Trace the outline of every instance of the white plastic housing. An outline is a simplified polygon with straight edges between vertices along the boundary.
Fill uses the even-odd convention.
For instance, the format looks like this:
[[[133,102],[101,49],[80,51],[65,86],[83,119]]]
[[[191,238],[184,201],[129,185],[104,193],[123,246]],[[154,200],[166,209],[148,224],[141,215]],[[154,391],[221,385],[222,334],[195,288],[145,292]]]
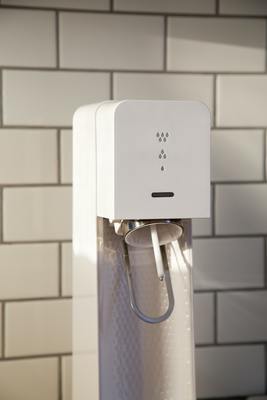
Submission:
[[[206,106],[199,102],[187,101],[131,101],[127,100],[119,102],[107,102],[100,105],[95,112],[97,146],[97,212],[98,216],[114,219],[194,218],[209,217],[210,209],[210,115]],[[155,196],[168,195],[174,197],[152,197],[153,192]]]
[[[142,323],[131,313],[125,283],[118,285],[124,278],[121,249],[121,238],[115,234],[107,219],[147,219],[208,217],[210,208],[209,169],[210,158],[209,153],[210,129],[209,113],[205,106],[196,102],[168,101],[132,101],[107,102],[82,107],[74,114],[73,151],[73,400],[119,400],[124,399],[157,400],[178,398],[189,400],[195,399],[194,376],[194,359],[192,306],[190,220],[183,221],[185,228],[181,246],[183,253],[175,252],[175,248],[168,248],[168,255],[176,306],[170,319],[155,329]],[[166,303],[166,296],[161,292],[155,291],[156,274],[153,255],[147,248],[144,253],[131,250],[133,270],[141,272],[137,285],[140,291],[138,298],[154,308],[156,315]],[[174,192],[174,197],[151,197],[154,192]],[[128,391],[127,395],[117,393],[125,384]],[[160,142],[157,133],[165,135]]]

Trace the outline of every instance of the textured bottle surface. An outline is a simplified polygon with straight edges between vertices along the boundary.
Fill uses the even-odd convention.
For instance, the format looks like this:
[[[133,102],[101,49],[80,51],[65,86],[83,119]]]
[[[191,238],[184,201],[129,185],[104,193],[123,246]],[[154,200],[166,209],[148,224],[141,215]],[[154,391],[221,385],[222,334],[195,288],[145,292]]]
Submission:
[[[195,396],[194,361],[194,348],[192,314],[191,257],[190,240],[190,223],[185,221],[185,232],[179,246],[175,242],[167,247],[167,255],[171,276],[175,300],[175,305],[173,313],[167,321],[154,325],[150,325],[139,320],[130,309],[124,262],[123,251],[120,238],[114,236],[112,229],[104,222],[103,237],[100,238],[99,253],[99,306],[100,389],[101,400],[175,400],[180,398],[184,400],[193,400]],[[150,315],[156,316],[162,314],[168,306],[168,299],[165,284],[159,281],[155,270],[153,250],[129,247],[129,252],[137,301],[143,311]]]

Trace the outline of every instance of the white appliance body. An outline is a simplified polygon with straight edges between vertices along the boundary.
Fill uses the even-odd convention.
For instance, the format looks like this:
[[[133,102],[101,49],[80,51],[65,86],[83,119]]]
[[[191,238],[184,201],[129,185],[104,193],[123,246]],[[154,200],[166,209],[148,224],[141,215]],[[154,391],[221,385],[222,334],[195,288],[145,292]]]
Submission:
[[[74,114],[73,151],[73,361],[73,400],[193,400],[195,396],[193,316],[192,309],[192,274],[191,219],[210,217],[210,119],[208,109],[202,103],[185,101],[127,101],[110,101],[82,107]],[[169,318],[160,324],[150,325],[143,322],[130,310],[124,264],[123,237],[117,235],[110,221],[131,220],[162,220],[179,219],[184,232],[180,239],[166,245],[166,255],[172,283],[175,303],[174,310]],[[156,276],[154,255],[151,248],[137,248],[128,246],[137,300],[147,313],[157,315],[163,313],[169,303],[166,291]]]

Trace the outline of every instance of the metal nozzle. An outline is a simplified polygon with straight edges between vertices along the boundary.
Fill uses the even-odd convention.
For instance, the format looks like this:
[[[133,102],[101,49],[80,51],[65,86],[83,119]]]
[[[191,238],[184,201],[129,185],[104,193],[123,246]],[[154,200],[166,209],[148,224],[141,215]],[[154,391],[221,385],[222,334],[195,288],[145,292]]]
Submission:
[[[114,228],[117,234],[123,236],[125,242],[126,268],[131,307],[138,317],[144,321],[150,323],[158,323],[166,320],[170,315],[174,307],[174,300],[169,272],[165,263],[165,269],[162,255],[162,251],[161,247],[180,238],[183,233],[183,227],[180,225],[178,220],[122,220],[120,221],[114,221]],[[166,282],[169,301],[169,306],[165,314],[155,318],[144,315],[137,306],[133,289],[131,272],[128,254],[127,244],[133,247],[146,248],[153,248],[158,277],[162,282],[166,277]]]

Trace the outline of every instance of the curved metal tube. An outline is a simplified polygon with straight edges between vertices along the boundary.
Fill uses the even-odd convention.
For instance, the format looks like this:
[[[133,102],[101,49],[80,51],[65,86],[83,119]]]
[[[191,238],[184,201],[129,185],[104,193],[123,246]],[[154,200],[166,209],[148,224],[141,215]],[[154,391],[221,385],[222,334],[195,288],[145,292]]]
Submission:
[[[158,317],[151,317],[144,314],[140,309],[137,304],[135,295],[132,282],[132,276],[127,245],[124,243],[126,271],[128,288],[129,289],[129,293],[130,305],[133,312],[144,322],[151,324],[157,324],[162,322],[168,319],[172,312],[174,308],[174,299],[171,281],[169,271],[165,271],[165,279],[168,296],[169,304],[167,311],[162,315]]]

